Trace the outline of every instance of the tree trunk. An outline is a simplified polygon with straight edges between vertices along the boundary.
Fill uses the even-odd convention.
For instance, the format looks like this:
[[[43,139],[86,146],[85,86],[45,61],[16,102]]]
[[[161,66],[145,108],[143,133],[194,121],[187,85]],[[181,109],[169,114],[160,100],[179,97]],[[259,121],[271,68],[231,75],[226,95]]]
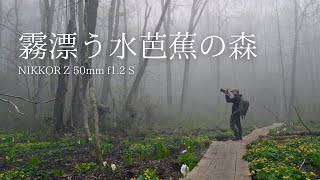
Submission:
[[[50,11],[49,9],[50,13],[49,16],[47,18],[47,23],[46,30],[47,40],[46,38],[47,49],[50,49],[51,51],[51,45],[50,41],[52,29],[53,23],[54,14],[55,10],[55,0],[51,0]],[[51,98],[52,96],[53,98],[56,85],[55,80],[55,76],[49,76],[49,94]],[[54,60],[51,60],[49,56],[49,54],[47,58],[45,58],[48,62],[49,60],[49,66],[53,67],[54,65]],[[66,28],[68,26],[67,24]],[[67,20],[66,23],[68,22]],[[48,54],[47,52],[46,54]]]
[[[115,40],[118,39],[119,23],[120,14],[120,10],[121,0],[118,0],[116,4],[116,14],[115,25],[113,34],[113,38],[111,39]],[[104,103],[107,104],[109,95],[110,94],[111,99],[112,97],[111,84],[112,74],[108,74],[106,77],[106,91],[104,91],[102,92],[106,94],[106,99],[103,99]],[[113,66],[113,61],[114,55],[110,55],[106,56],[110,58],[108,58],[108,65],[107,67]],[[111,52],[113,52],[114,51],[116,47],[116,43],[113,43],[112,45]],[[111,43],[110,41],[109,43]]]
[[[92,75],[86,75],[87,80],[89,87],[89,92],[91,100],[91,104],[93,113],[94,133],[94,141],[95,143],[94,148],[96,157],[96,161],[98,165],[102,165],[102,157],[100,148],[99,137],[99,118],[97,104],[95,91],[93,83],[93,79]],[[86,35],[86,40],[88,43],[89,39],[89,33],[94,34],[95,34],[95,31],[97,19],[97,15],[99,0],[92,0],[89,2],[86,1],[86,11],[87,11],[85,19],[86,19],[86,24],[85,24],[87,32]],[[85,53],[85,58],[87,68],[92,68],[92,62],[91,60],[89,61],[88,57],[92,55],[93,45],[94,44],[89,44],[91,45],[86,46]],[[85,128],[88,128],[88,123],[85,123]],[[87,122],[88,117],[85,121],[86,122]]]
[[[68,86],[68,74],[67,74],[62,73],[58,75],[58,85],[56,89],[56,99],[54,105],[53,119],[55,131],[59,134],[63,133],[64,123],[63,119],[64,117],[65,101],[67,88]],[[61,58],[59,60],[59,65],[60,69],[64,69],[64,66],[68,66],[69,64],[70,59],[63,60],[65,59]],[[72,19],[71,21],[70,19],[66,34],[71,34],[74,26]]]
[[[55,0],[53,0],[51,1],[51,5],[49,5],[49,0],[44,0],[44,4],[43,15],[44,16],[42,22],[42,30],[46,29],[44,31],[47,37],[45,41],[46,44],[45,49],[50,49],[51,47],[51,42],[49,41],[51,37],[51,32],[52,28],[54,11],[55,5]],[[45,80],[46,76],[44,75],[39,75],[38,78],[38,86],[36,91],[35,100],[36,101],[42,101],[44,94]],[[48,61],[50,61],[50,58],[49,53],[46,53],[46,54],[43,60],[40,61],[40,66],[46,66]],[[37,112],[36,116],[39,121],[40,119],[40,108],[42,107],[38,103],[36,112]],[[52,85],[50,80],[50,87]]]
[[[116,0],[111,0],[111,3],[109,11],[108,20],[108,38],[106,54],[105,70],[106,72],[111,63],[112,59],[110,56],[112,48],[113,47],[111,41],[113,38],[114,21],[116,4]],[[102,95],[101,94],[102,100],[101,104],[106,104],[108,100],[110,83],[111,79],[111,75],[106,73],[105,73],[103,82]]]
[[[142,35],[140,36],[145,36],[146,34],[146,30],[151,10],[151,6],[150,8],[147,0],[145,2],[146,5],[145,6],[144,22],[144,23],[142,31]],[[141,37],[141,41],[139,51],[139,68],[141,67],[143,60],[143,42],[145,38],[143,37]]]
[[[276,12],[277,24],[278,34],[279,48],[280,62],[281,66],[282,84],[282,100],[281,109],[283,109],[284,107],[285,113],[286,115],[288,111],[287,104],[286,92],[285,83],[285,76],[283,60],[282,46],[281,39],[281,34],[279,18],[278,7],[278,0],[276,0]],[[281,115],[285,114],[282,111]]]
[[[87,110],[85,104],[86,104],[85,99],[86,96],[83,96],[83,90],[82,75],[77,75],[74,88],[72,92],[72,97],[70,113],[70,117],[72,120],[73,124],[75,128],[85,127],[87,140],[89,139],[89,128],[85,126],[84,119],[87,119],[88,115],[87,114]],[[80,66],[85,63],[84,61],[84,57],[85,53],[83,52],[84,46],[84,38],[86,35],[84,32],[84,9],[83,0],[79,0],[78,3],[78,23],[79,31],[78,35],[79,39],[77,46],[78,46],[78,60],[77,64]]]
[[[78,48],[78,55],[82,54],[81,53],[81,47],[83,42],[84,34],[84,7],[83,0],[77,0],[78,2],[78,27],[79,31],[78,35],[79,39]]]
[[[86,1],[86,7],[85,26],[86,38],[85,38],[88,43],[89,40],[89,33],[94,34],[95,34],[96,25],[97,21],[97,16],[99,0],[93,0],[91,1]],[[83,43],[83,47],[82,51],[84,51],[86,55],[84,57],[82,64],[84,66],[89,70],[92,66],[92,59],[88,59],[88,57],[92,55],[93,48],[93,44],[86,46],[85,47]],[[86,73],[83,77],[83,95],[85,102],[85,109],[87,104],[86,101],[86,91],[89,81],[92,76]],[[85,123],[86,135],[89,136],[88,119],[88,117],[85,117],[84,121]],[[100,153],[100,148],[99,151]]]
[[[123,86],[124,90],[123,91],[123,95],[124,101],[125,101],[127,94],[127,88],[128,76],[127,72],[129,71],[127,71],[128,65],[128,50],[126,47],[125,49],[124,66],[125,70]],[[124,21],[125,35],[126,33],[125,38],[128,39],[128,35],[127,18],[126,1],[127,0],[123,0],[123,5],[124,17]]]
[[[294,40],[292,56],[292,62],[291,87],[291,92],[290,96],[288,120],[290,121],[292,118],[292,114],[293,106],[295,102],[295,95],[296,91],[295,87],[296,71],[297,52],[298,48],[297,50],[299,36],[298,13],[298,4],[297,0],[294,0],[294,20],[295,26],[294,30],[295,30],[294,36]]]
[[[191,10],[191,16],[190,18],[188,31],[191,36],[193,34],[199,20],[207,3],[207,1],[204,2],[201,9],[199,13],[198,12],[200,6],[199,4],[201,0],[193,0],[193,4]],[[181,96],[180,111],[183,112],[184,110],[184,106],[187,94],[187,90],[189,82],[190,61],[191,55],[190,57],[190,53],[188,53],[188,58],[185,59],[184,75],[183,82],[183,86]],[[187,40],[188,41],[192,40],[191,39],[190,35]]]
[[[221,86],[220,69],[221,68],[220,65],[220,60],[221,62],[220,56],[216,56],[216,76],[217,74],[216,81],[216,88],[220,88]],[[218,19],[218,36],[220,36],[222,23],[221,14],[219,14]],[[217,91],[217,107],[220,107],[221,99],[221,95],[219,91]],[[221,47],[219,46],[221,46],[219,42],[217,44],[217,52],[219,52]],[[221,115],[219,110],[218,109],[217,116],[219,120]]]
[[[2,13],[3,15],[2,1],[0,1],[0,24],[3,24],[2,19],[3,21],[3,17]],[[2,32],[3,28],[1,26],[0,31],[0,47],[2,50]]]
[[[126,100],[123,111],[125,112],[132,108],[129,107],[132,106],[132,102],[137,93],[137,91],[139,87],[140,82],[142,78],[148,63],[149,59],[147,58],[145,58],[135,78],[131,89]],[[151,41],[155,41],[156,40],[155,36],[157,31],[158,32],[159,32],[167,10],[169,5],[170,0],[167,0],[162,11],[162,13],[156,28],[154,34],[154,36]],[[152,50],[151,47],[151,43],[150,46],[150,50],[149,48],[146,54],[147,57],[151,55]]]
[[[170,3],[167,12],[166,19],[164,19],[164,31],[166,35],[165,40],[165,44],[166,62],[166,71],[167,89],[167,99],[168,107],[170,108],[172,105],[172,84],[171,73],[171,69],[170,50],[170,32],[171,12],[171,8]],[[161,0],[162,5],[162,9],[164,5],[164,2],[165,1]]]
[[[99,118],[97,104],[96,98],[95,91],[93,84],[93,80],[92,75],[89,79],[89,93],[91,98],[91,102],[93,114],[94,130],[95,138],[94,136],[95,147],[96,161],[98,165],[102,165],[102,161],[103,162],[100,148],[99,135],[99,125],[98,127],[99,122]]]
[[[70,21],[72,21],[72,25],[73,25],[71,28],[71,32],[76,32],[76,15],[75,0],[69,0],[70,14]],[[72,98],[71,101],[71,106],[69,116],[66,124],[69,128],[74,129],[74,125],[72,109]],[[75,85],[76,85],[76,81],[77,77],[72,73],[70,74],[71,86],[71,95],[74,91]],[[71,61],[70,69],[73,70],[75,65],[76,65],[76,58],[75,58],[72,56],[70,56]],[[77,46],[79,42],[77,40]]]
[[[97,19],[98,2],[97,0],[93,0],[91,1],[85,1],[87,8],[86,6],[87,14],[85,19],[86,32],[88,32],[86,35],[86,40],[88,43],[89,39],[89,33],[94,34],[95,34],[96,23]],[[86,96],[87,92],[88,83],[90,76],[91,75],[85,74],[83,76],[82,82],[83,80],[83,96],[87,97]],[[85,68],[87,69],[89,68],[92,61],[91,59],[85,58],[84,57],[84,61],[82,65],[83,66],[87,67]],[[91,44],[87,46],[88,48],[88,57],[92,55],[93,48],[93,44]]]

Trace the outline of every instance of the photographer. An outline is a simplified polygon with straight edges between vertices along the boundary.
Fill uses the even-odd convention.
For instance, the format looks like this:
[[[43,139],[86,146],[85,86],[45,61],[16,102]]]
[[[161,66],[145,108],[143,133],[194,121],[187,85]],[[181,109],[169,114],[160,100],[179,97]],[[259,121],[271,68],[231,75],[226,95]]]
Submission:
[[[234,88],[231,92],[233,93],[233,97],[230,97],[230,95],[227,88],[227,90],[225,90],[221,89],[221,93],[222,91],[225,95],[226,101],[228,103],[233,103],[232,108],[232,113],[230,119],[230,126],[233,132],[235,137],[231,140],[235,141],[238,140],[242,140],[242,129],[240,119],[239,104],[241,100],[242,95],[240,93],[239,95],[239,90],[238,88]]]

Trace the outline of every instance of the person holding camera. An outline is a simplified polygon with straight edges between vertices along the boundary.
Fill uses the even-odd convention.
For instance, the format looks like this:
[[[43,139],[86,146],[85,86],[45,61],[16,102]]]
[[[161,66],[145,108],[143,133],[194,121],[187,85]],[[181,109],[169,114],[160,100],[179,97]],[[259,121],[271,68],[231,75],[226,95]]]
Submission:
[[[228,89],[226,90],[221,89],[221,91],[225,94],[225,98],[227,103],[233,103],[232,108],[232,113],[230,119],[230,126],[234,134],[234,138],[232,139],[233,141],[242,140],[242,128],[240,120],[240,116],[239,105],[243,95],[239,94],[239,89],[237,88],[233,88],[235,89],[231,90],[233,97],[230,97],[230,95]]]

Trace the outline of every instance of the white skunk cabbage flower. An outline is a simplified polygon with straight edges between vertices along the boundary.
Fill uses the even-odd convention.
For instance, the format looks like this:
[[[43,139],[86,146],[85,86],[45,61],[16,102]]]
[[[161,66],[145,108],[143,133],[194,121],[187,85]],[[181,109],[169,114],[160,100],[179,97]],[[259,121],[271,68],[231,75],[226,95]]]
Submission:
[[[90,136],[89,141],[92,141],[92,138]]]
[[[80,146],[81,142],[79,139],[77,142]]]
[[[189,167],[187,165],[183,164],[181,167],[180,171],[183,175],[185,178],[189,172]]]
[[[105,167],[107,166],[107,162],[105,160],[103,163],[104,168]]]
[[[116,165],[115,164],[111,164],[111,168],[113,172],[115,171],[116,167]]]
[[[184,150],[180,153],[183,154],[187,152],[187,150]]]

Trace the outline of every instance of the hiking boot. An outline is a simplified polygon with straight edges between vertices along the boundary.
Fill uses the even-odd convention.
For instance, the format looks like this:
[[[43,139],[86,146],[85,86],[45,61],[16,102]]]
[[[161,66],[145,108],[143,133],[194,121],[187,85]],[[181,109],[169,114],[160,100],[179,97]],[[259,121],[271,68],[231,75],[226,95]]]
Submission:
[[[242,137],[235,137],[231,140],[233,141],[237,141],[242,140]]]
[[[240,140],[236,137],[235,137],[231,140],[233,141],[237,141]]]

